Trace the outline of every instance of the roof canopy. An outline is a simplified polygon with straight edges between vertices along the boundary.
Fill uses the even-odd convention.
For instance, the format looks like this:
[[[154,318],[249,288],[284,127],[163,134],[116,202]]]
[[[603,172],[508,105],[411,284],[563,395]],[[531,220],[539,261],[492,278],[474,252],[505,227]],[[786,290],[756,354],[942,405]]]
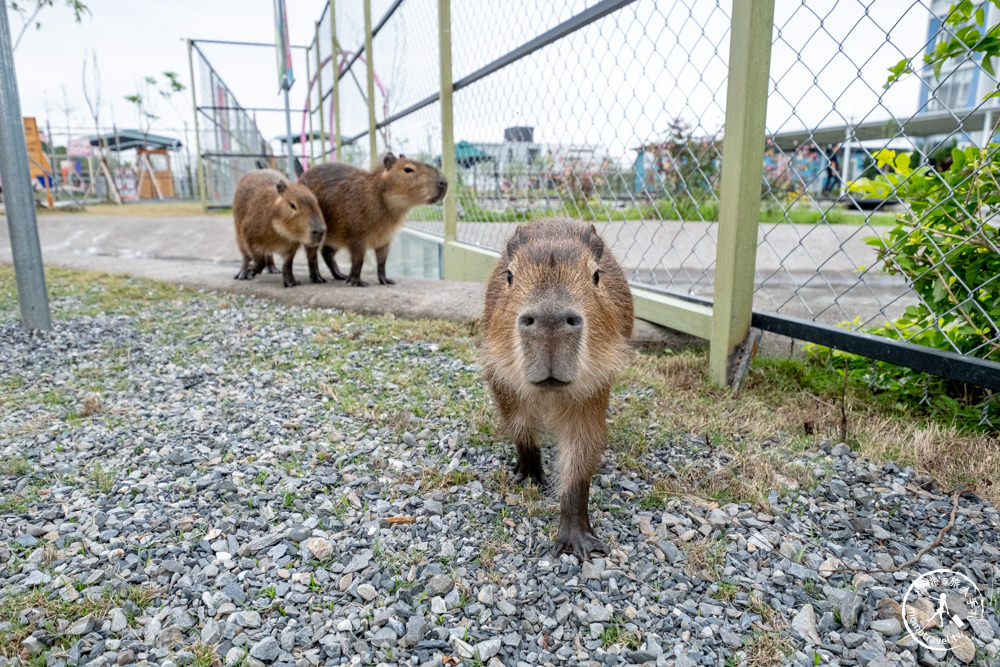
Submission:
[[[115,151],[124,151],[139,148],[162,149],[174,150],[182,147],[180,140],[160,135],[149,134],[144,137],[141,131],[133,129],[122,129],[114,133],[110,133],[97,137],[91,137],[89,141],[91,146],[99,146],[103,142],[106,148]]]
[[[769,136],[780,150],[790,151],[803,144],[811,142],[819,146],[844,142],[912,137],[924,137],[945,134],[978,132],[984,130],[991,130],[1000,110],[995,107],[981,106],[977,108],[915,114],[907,118],[893,118],[864,122],[854,125],[843,125],[823,128],[782,131]]]

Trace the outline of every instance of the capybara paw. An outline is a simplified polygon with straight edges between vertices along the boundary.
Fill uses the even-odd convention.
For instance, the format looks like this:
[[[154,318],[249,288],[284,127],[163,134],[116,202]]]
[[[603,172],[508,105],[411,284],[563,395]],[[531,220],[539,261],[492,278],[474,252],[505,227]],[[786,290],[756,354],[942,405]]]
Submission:
[[[359,287],[364,287],[369,286],[367,282],[362,280],[359,278],[351,277],[347,277],[347,285]]]
[[[300,284],[297,280],[293,279],[289,280],[285,280],[284,283],[284,287],[288,288],[289,287],[297,286]]]
[[[270,265],[266,267],[266,269],[267,273],[272,274],[276,274],[281,273],[281,270],[276,267],[272,265]]]
[[[321,276],[317,275],[318,276],[310,276],[310,282],[316,284],[322,284],[327,282],[326,279]]]
[[[379,279],[379,283],[383,285],[391,285],[395,284],[395,281],[386,277],[380,275]]]
[[[561,531],[552,550],[552,554],[556,556],[566,553],[576,556],[580,561],[589,560],[590,555],[593,551],[602,555],[607,555],[607,546],[595,534],[589,531],[574,530],[565,532]]]
[[[548,484],[548,480],[540,466],[532,466],[520,460],[515,462],[513,470],[513,478],[516,483],[523,484],[530,480],[536,484],[541,489],[547,488]]]

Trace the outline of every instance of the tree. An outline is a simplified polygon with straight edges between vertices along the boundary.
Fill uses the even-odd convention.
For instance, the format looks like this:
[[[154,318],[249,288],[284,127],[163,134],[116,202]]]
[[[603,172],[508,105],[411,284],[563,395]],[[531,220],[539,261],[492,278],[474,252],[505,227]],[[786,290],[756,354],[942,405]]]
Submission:
[[[9,8],[20,15],[24,21],[13,43],[12,50],[16,49],[29,26],[34,24],[37,30],[41,28],[41,22],[37,20],[39,14],[45,7],[51,7],[56,4],[56,0],[36,0],[32,2],[20,2],[16,0],[9,0]],[[76,23],[82,23],[83,16],[92,14],[86,3],[79,0],[64,0],[65,5],[73,10]]]
[[[138,92],[123,97],[135,106],[137,111],[140,129],[143,135],[144,149],[148,143],[148,138],[152,123],[161,117],[152,111],[152,89],[170,104],[173,95],[184,90],[184,85],[180,82],[178,73],[166,71],[162,73],[166,80],[162,88],[154,89],[158,84],[157,78],[150,76],[144,76]],[[143,165],[147,170],[155,188],[162,199],[156,180],[152,176],[152,169],[147,157],[143,156],[144,164],[139,164],[140,178],[143,171]]]

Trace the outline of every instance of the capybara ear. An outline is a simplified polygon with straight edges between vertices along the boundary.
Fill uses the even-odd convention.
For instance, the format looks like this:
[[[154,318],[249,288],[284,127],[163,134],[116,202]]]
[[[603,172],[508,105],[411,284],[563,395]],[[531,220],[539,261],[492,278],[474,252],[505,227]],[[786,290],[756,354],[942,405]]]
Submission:
[[[383,160],[383,165],[386,170],[391,169],[397,160],[396,156],[391,152],[389,152],[384,155]]]
[[[593,256],[595,261],[599,261],[604,251],[605,247],[604,242],[597,233],[595,226],[593,224],[584,232],[583,240],[590,250]]]
[[[276,189],[279,194],[283,194],[286,190],[288,185],[287,181],[281,180],[275,184]]]
[[[513,257],[513,256],[517,250],[527,239],[522,227],[518,225],[515,232],[508,242],[506,248],[507,257]]]

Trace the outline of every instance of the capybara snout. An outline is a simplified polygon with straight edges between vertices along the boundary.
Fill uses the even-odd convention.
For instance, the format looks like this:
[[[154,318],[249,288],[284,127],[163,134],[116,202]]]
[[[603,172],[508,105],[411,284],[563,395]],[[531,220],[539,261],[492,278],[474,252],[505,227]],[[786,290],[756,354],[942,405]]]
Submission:
[[[525,380],[539,387],[556,388],[564,387],[576,379],[579,351],[584,332],[584,319],[578,308],[568,307],[558,294],[546,294],[532,303],[517,319],[517,326]]]

